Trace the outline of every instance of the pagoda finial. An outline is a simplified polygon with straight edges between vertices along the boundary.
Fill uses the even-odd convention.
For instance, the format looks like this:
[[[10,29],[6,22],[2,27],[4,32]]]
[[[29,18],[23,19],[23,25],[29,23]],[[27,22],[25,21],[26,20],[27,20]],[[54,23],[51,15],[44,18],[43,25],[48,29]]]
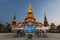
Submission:
[[[44,6],[44,16],[46,16],[46,8]]]
[[[46,12],[44,14],[44,21],[47,21]]]
[[[32,12],[32,9],[31,0],[30,1],[28,9],[28,12]]]
[[[46,16],[46,12],[45,11],[44,16]]]

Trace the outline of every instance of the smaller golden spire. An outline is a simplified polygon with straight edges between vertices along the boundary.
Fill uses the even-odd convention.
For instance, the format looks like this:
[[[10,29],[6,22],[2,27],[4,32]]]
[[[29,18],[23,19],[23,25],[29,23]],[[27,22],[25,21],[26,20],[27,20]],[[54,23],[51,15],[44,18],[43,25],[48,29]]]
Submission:
[[[12,24],[11,25],[12,27],[16,27],[16,12],[13,18]]]
[[[44,25],[45,27],[49,26],[48,21],[46,16],[46,12],[44,15]]]
[[[16,11],[15,14],[13,18],[13,21],[16,21]]]
[[[32,12],[32,7],[31,2],[29,3],[28,12]]]
[[[44,15],[44,21],[47,21],[46,12]]]

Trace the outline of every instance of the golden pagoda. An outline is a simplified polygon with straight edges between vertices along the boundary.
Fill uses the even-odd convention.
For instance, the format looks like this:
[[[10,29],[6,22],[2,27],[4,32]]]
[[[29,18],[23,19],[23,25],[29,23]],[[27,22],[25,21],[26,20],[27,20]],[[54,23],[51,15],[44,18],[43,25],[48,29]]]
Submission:
[[[41,27],[43,24],[40,22],[36,22],[36,20],[33,14],[32,7],[31,3],[29,3],[28,10],[28,12],[24,20],[24,22],[19,22],[17,25],[19,27],[25,26],[25,25],[28,21],[32,21],[28,23],[30,23],[30,24],[34,22],[35,25],[33,26],[37,26]],[[16,15],[15,15],[12,22],[12,27],[16,27],[16,19]]]
[[[28,15],[27,13],[25,20],[24,18],[24,22],[32,21],[35,22],[36,20],[34,17],[32,10],[32,6],[30,2],[28,9]]]

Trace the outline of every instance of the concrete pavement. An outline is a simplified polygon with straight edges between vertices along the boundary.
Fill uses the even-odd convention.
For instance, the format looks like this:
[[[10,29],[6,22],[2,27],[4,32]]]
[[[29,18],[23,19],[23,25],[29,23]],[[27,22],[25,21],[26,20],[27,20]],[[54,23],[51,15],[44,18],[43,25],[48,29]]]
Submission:
[[[16,33],[0,33],[0,40],[29,40],[25,37],[16,37]],[[34,36],[32,40],[60,40],[60,33],[45,33],[45,35],[40,37],[40,38],[35,37]]]

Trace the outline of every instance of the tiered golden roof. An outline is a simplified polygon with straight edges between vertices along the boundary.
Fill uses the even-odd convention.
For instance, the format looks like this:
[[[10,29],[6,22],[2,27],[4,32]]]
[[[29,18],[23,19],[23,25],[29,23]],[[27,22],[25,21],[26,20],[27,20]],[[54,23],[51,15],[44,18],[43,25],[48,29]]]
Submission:
[[[25,26],[25,23],[24,22],[20,22],[16,25],[19,27]]]

